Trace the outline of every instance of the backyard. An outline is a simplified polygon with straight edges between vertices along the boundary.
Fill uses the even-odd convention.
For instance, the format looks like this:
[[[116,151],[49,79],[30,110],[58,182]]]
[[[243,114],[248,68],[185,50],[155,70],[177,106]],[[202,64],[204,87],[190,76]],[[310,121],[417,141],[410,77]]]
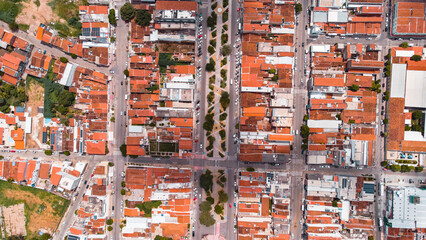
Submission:
[[[26,225],[27,234],[26,238],[31,239],[38,236],[38,230],[43,229],[50,231],[48,232],[53,232],[59,223],[69,204],[69,200],[64,199],[60,197],[38,189],[25,186],[22,186],[4,181],[0,181],[0,205],[6,207],[22,203],[25,205],[25,216],[27,220]]]

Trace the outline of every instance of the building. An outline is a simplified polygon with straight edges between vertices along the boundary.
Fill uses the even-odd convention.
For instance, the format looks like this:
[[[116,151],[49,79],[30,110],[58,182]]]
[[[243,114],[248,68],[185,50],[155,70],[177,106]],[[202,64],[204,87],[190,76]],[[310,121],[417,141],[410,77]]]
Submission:
[[[392,22],[391,35],[397,37],[426,37],[426,22],[425,15],[426,17],[425,2],[409,2],[397,1],[392,7]]]

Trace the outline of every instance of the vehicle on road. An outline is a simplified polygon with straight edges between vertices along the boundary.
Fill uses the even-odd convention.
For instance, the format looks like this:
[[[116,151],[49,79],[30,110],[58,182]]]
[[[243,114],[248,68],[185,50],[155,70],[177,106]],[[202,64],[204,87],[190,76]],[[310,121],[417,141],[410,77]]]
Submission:
[[[200,147],[201,150],[203,148],[203,144],[201,142]]]

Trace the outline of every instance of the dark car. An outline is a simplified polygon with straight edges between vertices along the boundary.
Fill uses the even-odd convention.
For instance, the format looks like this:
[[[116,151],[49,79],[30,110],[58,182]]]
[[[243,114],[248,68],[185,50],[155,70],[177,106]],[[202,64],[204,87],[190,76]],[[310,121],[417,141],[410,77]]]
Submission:
[[[85,186],[87,183],[87,179],[84,183]]]

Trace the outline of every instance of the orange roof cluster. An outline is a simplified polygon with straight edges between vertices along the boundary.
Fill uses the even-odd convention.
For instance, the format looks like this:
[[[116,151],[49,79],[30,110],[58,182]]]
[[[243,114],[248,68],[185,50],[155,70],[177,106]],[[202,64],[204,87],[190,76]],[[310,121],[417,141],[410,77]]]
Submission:
[[[241,77],[241,87],[245,90],[241,91],[241,110],[240,131],[249,134],[256,132],[260,133],[261,138],[255,139],[246,138],[244,133],[239,155],[240,161],[262,161],[262,153],[290,153],[290,146],[293,141],[291,131],[293,114],[286,114],[275,107],[282,107],[284,103],[276,103],[274,99],[281,99],[288,102],[287,109],[292,107],[292,96],[283,93],[290,90],[293,86],[293,65],[294,53],[290,50],[294,43],[294,36],[291,32],[295,27],[294,2],[289,0],[284,4],[275,5],[265,1],[261,2],[245,1],[243,5],[244,10],[242,46]],[[273,91],[277,92],[277,96],[270,96]]]
[[[392,29],[392,35],[397,36],[426,36],[426,23],[425,2],[397,2],[394,6],[392,15],[393,19],[392,23],[394,25]]]
[[[290,233],[283,229],[288,229],[289,225],[290,207],[289,188],[282,186],[286,186],[288,179],[283,177],[282,173],[274,172],[247,172],[243,171],[238,174],[238,186],[239,202],[237,202],[238,214],[238,239],[251,239],[260,234],[264,234],[267,236],[272,236],[272,229],[275,229],[274,234],[279,234],[286,235]],[[273,192],[267,187],[267,181],[274,182],[278,184]],[[269,209],[275,209],[272,213]]]
[[[377,93],[370,90],[374,81],[380,78],[378,69],[384,66],[383,62],[378,60],[378,50],[372,45],[364,46],[361,44],[352,45],[348,44],[342,50],[338,50],[335,45],[330,47],[330,52],[325,53],[315,52],[313,59],[313,70],[322,70],[324,74],[312,75],[313,81],[313,85],[310,91],[315,92],[317,97],[310,99],[310,114],[309,118],[313,121],[324,121],[324,123],[331,121],[340,121],[339,128],[332,131],[328,129],[313,127],[311,125],[308,145],[309,155],[311,155],[311,164],[321,164],[350,165],[350,163],[341,159],[345,157],[346,153],[340,150],[345,148],[345,139],[352,139],[349,145],[363,144],[367,144],[368,148],[363,150],[368,153],[366,158],[352,159],[352,161],[362,164],[371,165],[374,155],[373,146],[375,143],[375,127]],[[356,84],[360,88],[356,93],[348,89]],[[337,74],[333,73],[327,74],[328,70],[340,71],[342,73]],[[327,154],[321,154],[327,151]],[[358,125],[350,125],[354,123]]]
[[[4,73],[0,78],[2,80],[8,83],[16,86],[20,78],[25,69],[25,63],[30,55],[27,53],[32,45],[26,41],[18,37],[12,33],[6,31],[0,27],[0,39],[8,45],[13,48],[13,51],[9,53],[7,51],[0,53],[0,67]]]
[[[146,231],[157,232],[158,228],[162,228],[162,235],[166,237],[172,237],[176,239],[180,239],[188,233],[187,224],[190,224],[192,205],[192,184],[191,177],[192,173],[190,169],[177,169],[167,168],[145,167],[141,168],[129,167],[126,170],[126,187],[131,188],[131,194],[124,209],[124,215],[128,218],[143,216],[145,214],[139,206],[140,201],[132,200],[132,193],[141,197],[146,201],[150,201],[152,195],[156,195],[160,194],[164,197],[160,206],[152,209],[152,217],[167,216],[165,222],[161,222],[161,226],[157,224],[152,224],[150,229]],[[128,232],[129,236],[138,233],[136,232]],[[173,219],[169,223],[168,219]],[[138,197],[134,199],[140,199]]]

